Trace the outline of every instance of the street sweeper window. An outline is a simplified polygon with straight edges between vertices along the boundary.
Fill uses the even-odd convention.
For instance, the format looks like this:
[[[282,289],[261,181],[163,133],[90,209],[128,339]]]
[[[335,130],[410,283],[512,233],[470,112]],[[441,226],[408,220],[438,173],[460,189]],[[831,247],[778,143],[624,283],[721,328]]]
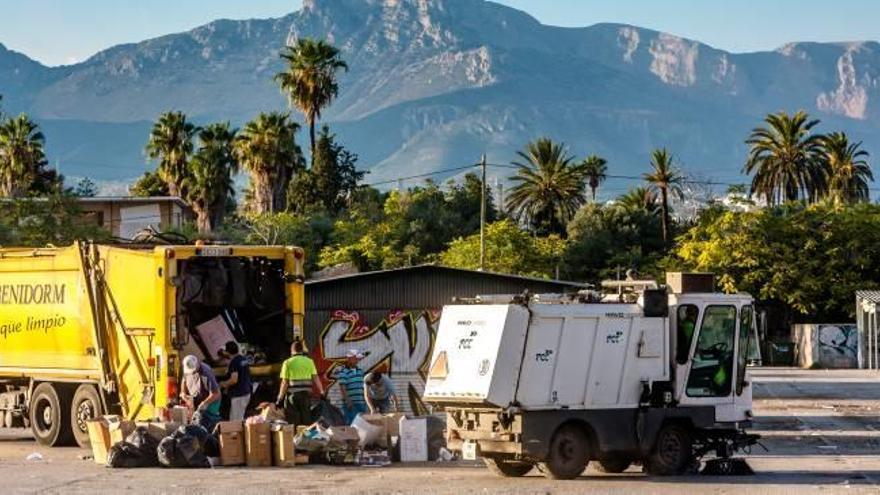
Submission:
[[[735,333],[737,317],[737,311],[735,306],[708,306],[705,310],[692,362],[686,390],[688,397],[724,397],[730,395],[732,379],[735,345]]]
[[[286,308],[283,260],[273,260],[265,258],[218,257],[214,258],[196,258],[180,261],[178,267],[177,296],[178,328],[185,338],[179,339],[184,354],[193,354],[212,365],[223,363],[219,352],[229,340],[237,342],[243,354],[250,356],[254,365],[280,362],[286,356],[291,328],[291,316]]]

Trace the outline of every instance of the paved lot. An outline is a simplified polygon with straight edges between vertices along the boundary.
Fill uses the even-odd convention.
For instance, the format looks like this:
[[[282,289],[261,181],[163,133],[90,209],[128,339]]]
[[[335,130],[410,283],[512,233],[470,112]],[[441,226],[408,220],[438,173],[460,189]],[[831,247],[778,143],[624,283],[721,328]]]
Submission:
[[[489,474],[481,465],[462,463],[395,466],[387,468],[338,468],[310,466],[289,469],[139,470],[111,470],[79,458],[86,452],[75,448],[48,449],[37,446],[23,430],[0,430],[0,477],[4,484],[0,493],[114,493],[124,491],[155,493],[277,493],[299,491],[347,493],[467,493],[475,491],[497,493],[681,493],[687,490],[697,493],[880,493],[880,375],[858,371],[754,370],[756,431],[764,435],[768,453],[758,448],[748,457],[756,475],[743,477],[719,477],[701,476],[661,478],[647,477],[635,469],[620,475],[602,475],[590,469],[578,481],[552,482],[534,474],[522,479],[500,479]],[[44,455],[43,461],[24,460],[33,451]]]

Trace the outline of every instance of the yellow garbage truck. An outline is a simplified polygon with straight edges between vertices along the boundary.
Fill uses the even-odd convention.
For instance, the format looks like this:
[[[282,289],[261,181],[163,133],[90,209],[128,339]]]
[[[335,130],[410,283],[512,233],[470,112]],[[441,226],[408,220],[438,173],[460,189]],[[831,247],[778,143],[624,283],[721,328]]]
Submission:
[[[0,248],[0,427],[30,427],[38,442],[44,445],[88,444],[87,421],[102,414],[115,413],[134,420],[155,418],[177,396],[182,356],[193,353],[217,368],[223,367],[218,348],[231,339],[239,343],[253,361],[252,372],[256,380],[273,377],[288,353],[288,343],[301,334],[304,312],[304,251],[295,247],[237,246],[104,245],[79,242],[67,248]]]

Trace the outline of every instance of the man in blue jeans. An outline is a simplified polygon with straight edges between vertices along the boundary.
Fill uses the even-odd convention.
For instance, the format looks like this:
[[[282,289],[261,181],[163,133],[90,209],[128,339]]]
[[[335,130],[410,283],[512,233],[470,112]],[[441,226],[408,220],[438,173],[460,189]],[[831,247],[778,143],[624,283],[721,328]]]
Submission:
[[[343,411],[347,423],[351,424],[358,414],[367,413],[367,406],[364,394],[364,371],[358,367],[358,363],[365,356],[360,351],[353,349],[347,353],[345,364],[335,372],[334,376],[339,384],[343,400]]]

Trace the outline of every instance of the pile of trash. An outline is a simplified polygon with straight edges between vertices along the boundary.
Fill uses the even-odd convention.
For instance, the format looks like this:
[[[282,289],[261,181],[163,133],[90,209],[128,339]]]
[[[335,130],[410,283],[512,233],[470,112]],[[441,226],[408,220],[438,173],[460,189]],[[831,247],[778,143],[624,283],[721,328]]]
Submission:
[[[215,466],[286,467],[312,463],[335,465],[386,466],[394,462],[448,461],[454,457],[445,447],[445,421],[434,416],[415,417],[402,414],[362,414],[350,425],[345,424],[342,414],[333,406],[323,400],[314,410],[319,420],[310,425],[295,426],[286,423],[283,412],[270,403],[261,404],[261,413],[241,421],[221,421],[211,433],[198,424],[183,424],[171,421],[131,422],[116,416],[105,416],[89,423],[94,462],[116,468],[162,467],[177,468],[206,468]]]

